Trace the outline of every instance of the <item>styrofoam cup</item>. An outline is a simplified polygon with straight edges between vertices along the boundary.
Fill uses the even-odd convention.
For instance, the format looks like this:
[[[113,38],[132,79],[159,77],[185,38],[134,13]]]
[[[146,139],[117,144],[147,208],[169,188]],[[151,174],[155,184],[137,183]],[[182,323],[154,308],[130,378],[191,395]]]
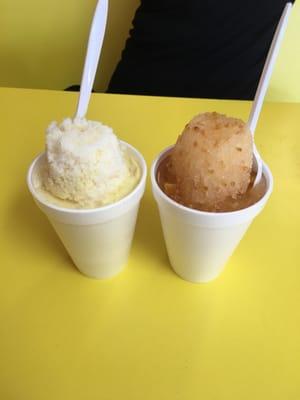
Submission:
[[[211,281],[220,274],[228,260],[254,219],[263,209],[272,191],[273,185],[272,175],[267,165],[263,162],[263,173],[267,182],[266,192],[260,200],[251,206],[241,210],[221,213],[198,211],[179,204],[167,196],[160,188],[157,182],[157,169],[163,159],[167,157],[173,146],[170,146],[159,154],[152,164],[151,173],[152,191],[158,206],[167,251],[171,266],[178,275],[186,280],[197,283]]]
[[[90,277],[100,279],[108,278],[113,276],[120,272],[127,262],[133,237],[140,201],[144,193],[147,171],[146,163],[142,155],[132,146],[122,141],[133,158],[134,157],[141,169],[141,177],[139,182],[133,191],[118,201],[112,204],[97,208],[89,209],[78,209],[64,208],[47,202],[35,189],[32,180],[34,170],[39,166],[46,154],[44,153],[38,156],[32,163],[28,171],[27,180],[28,187],[35,201],[40,209],[45,213],[61,240],[78,269],[84,274]]]

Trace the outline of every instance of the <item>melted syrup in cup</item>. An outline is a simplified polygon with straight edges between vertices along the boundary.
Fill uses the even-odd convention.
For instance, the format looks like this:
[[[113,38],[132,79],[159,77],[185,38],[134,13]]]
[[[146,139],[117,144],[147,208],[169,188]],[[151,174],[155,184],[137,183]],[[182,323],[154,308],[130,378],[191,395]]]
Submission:
[[[171,153],[172,145],[159,154],[152,164],[151,175],[152,191],[158,206],[164,238],[170,263],[174,271],[185,280],[196,283],[208,282],[218,277],[254,219],[261,213],[271,194],[273,187],[273,177],[267,165],[263,162],[263,175],[266,181],[266,189],[264,195],[255,203],[245,208],[236,211],[218,212],[199,211],[185,206],[176,202],[166,195],[159,185],[157,179],[157,174],[160,164]]]

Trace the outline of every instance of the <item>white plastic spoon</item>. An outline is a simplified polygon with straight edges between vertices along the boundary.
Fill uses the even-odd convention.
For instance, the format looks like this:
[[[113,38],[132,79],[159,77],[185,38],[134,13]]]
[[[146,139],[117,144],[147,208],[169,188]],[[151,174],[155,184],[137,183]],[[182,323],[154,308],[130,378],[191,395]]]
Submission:
[[[254,141],[254,135],[256,127],[262,107],[265,96],[270,80],[276,59],[278,55],[281,43],[287,26],[288,20],[292,6],[292,3],[287,3],[285,7],[279,22],[273,38],[263,70],[258,86],[248,121],[248,125],[252,134]],[[260,156],[254,142],[253,144],[253,153],[257,166],[257,172],[256,176],[253,187],[261,180],[262,174],[262,160]]]
[[[83,73],[81,82],[79,98],[75,117],[83,118],[86,115],[97,68],[105,33],[108,10],[108,0],[99,0],[97,4],[92,23],[89,37]]]

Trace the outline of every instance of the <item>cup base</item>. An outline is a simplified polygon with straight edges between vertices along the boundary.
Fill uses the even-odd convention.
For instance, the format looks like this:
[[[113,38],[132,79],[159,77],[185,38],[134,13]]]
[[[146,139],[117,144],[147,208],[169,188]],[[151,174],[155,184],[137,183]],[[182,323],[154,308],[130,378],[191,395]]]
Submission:
[[[221,271],[217,274],[211,277],[207,278],[193,278],[189,276],[186,276],[178,272],[171,266],[176,275],[183,280],[195,284],[203,284],[211,282],[219,278],[223,271],[223,270]]]
[[[126,265],[126,262],[124,265],[123,263],[120,267],[116,268],[112,271],[98,272],[100,273],[95,272],[89,273],[75,265],[76,268],[81,274],[90,279],[102,280],[111,279],[115,277],[119,274],[125,269]]]

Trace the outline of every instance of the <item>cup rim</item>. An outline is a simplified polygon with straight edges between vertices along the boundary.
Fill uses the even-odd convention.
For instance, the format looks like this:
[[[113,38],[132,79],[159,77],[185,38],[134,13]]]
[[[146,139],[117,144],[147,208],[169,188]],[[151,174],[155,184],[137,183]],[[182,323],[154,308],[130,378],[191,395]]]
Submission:
[[[179,203],[178,203],[165,194],[158,184],[156,177],[157,168],[161,160],[165,157],[175,145],[170,145],[160,152],[157,157],[153,161],[151,167],[150,175],[153,188],[157,191],[164,201],[184,212],[188,212],[192,215],[199,216],[206,216],[212,218],[218,218],[227,216],[238,216],[243,214],[247,211],[253,210],[263,205],[266,201],[270,195],[273,189],[273,177],[271,172],[269,168],[266,163],[262,160],[263,168],[263,174],[267,179],[267,189],[265,193],[262,198],[255,203],[245,208],[238,210],[233,211],[217,212],[204,211],[190,208]]]
[[[92,208],[73,208],[61,207],[46,201],[38,194],[33,185],[32,180],[32,174],[37,163],[46,153],[44,152],[38,154],[31,163],[27,173],[27,185],[32,196],[45,206],[53,210],[70,214],[83,214],[81,215],[90,214],[99,211],[109,211],[122,205],[136,196],[138,192],[142,189],[145,183],[147,175],[147,165],[143,156],[135,147],[124,141],[120,140],[120,143],[128,148],[133,152],[136,157],[138,162],[141,169],[141,176],[139,181],[133,190],[129,193],[120,199],[110,204],[98,207]]]

